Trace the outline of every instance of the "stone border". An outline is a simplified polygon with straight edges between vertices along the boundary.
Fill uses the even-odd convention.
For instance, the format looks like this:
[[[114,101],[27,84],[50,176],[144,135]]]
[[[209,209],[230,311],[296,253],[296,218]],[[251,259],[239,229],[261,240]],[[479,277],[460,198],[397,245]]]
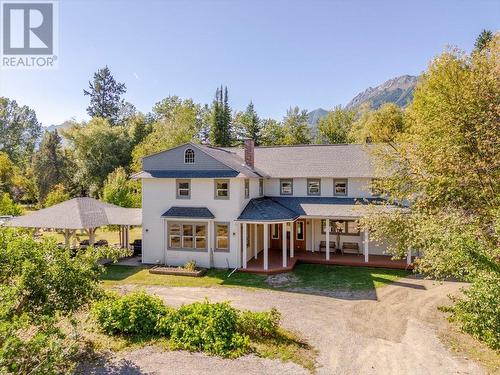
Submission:
[[[183,268],[178,267],[160,266],[157,265],[149,269],[149,273],[154,274],[173,275],[182,276],[199,277],[204,276],[207,270],[203,268],[192,271],[187,270]]]

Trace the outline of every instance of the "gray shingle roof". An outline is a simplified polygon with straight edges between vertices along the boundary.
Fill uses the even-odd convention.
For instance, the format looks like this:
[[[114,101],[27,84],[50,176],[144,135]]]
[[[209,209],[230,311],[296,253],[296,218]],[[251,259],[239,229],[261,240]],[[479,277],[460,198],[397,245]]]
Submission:
[[[252,169],[248,167],[245,163],[244,159],[244,155],[236,153],[231,149],[220,148],[206,145],[195,144],[193,143],[192,145],[200,149],[217,160],[238,172],[247,177],[265,177],[265,174],[257,167]]]
[[[211,219],[215,218],[215,217],[208,208],[204,207],[187,207],[173,206],[162,215],[162,217],[184,218],[207,219]]]
[[[157,171],[153,170],[148,171],[142,171],[131,176],[131,178],[226,178],[235,177],[240,173],[232,170],[159,170]]]
[[[75,229],[86,229],[99,227],[105,225],[142,225],[142,209],[137,209],[123,208],[91,198],[85,197],[78,197],[32,213],[14,218],[8,222],[9,226],[19,227],[36,228]]]
[[[344,144],[336,145],[303,145],[291,146],[255,147],[255,167],[270,177],[284,178],[301,177],[369,177],[377,177],[370,153],[371,148],[380,147],[376,145]],[[228,149],[244,158],[244,148],[233,148]]]
[[[295,212],[273,200],[273,198],[265,197],[259,198],[251,199],[237,219],[241,221],[272,221],[293,220],[300,216]]]
[[[238,219],[240,221],[278,221],[293,220],[300,216],[323,217],[347,217],[358,218],[363,216],[374,208],[380,210],[390,210],[396,208],[392,206],[381,205],[377,206],[367,206],[371,203],[381,203],[384,201],[379,198],[366,198],[362,199],[354,198],[320,197],[265,197],[253,199],[249,202]]]

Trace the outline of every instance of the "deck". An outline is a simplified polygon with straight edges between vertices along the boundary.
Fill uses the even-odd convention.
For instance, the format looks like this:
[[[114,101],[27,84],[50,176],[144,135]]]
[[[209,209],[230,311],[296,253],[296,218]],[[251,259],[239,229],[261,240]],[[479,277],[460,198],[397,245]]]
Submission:
[[[390,255],[369,255],[369,262],[364,262],[364,255],[348,254],[343,255],[339,254],[330,254],[330,260],[325,260],[325,252],[299,251],[296,250],[294,258],[288,257],[287,263],[287,267],[282,267],[282,250],[270,249],[269,252],[268,270],[264,270],[263,265],[263,252],[260,252],[258,259],[253,258],[247,262],[247,269],[240,268],[239,271],[244,272],[270,275],[292,271],[297,263],[337,265],[399,269],[412,269],[414,266],[407,264],[405,259],[397,260],[392,260]]]

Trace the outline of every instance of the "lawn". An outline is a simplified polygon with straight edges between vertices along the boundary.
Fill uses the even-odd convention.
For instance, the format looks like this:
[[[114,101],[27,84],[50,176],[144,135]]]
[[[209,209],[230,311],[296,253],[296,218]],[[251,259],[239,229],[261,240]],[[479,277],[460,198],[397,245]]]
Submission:
[[[209,270],[204,277],[193,277],[149,274],[148,268],[116,265],[109,265],[101,278],[106,286],[113,286],[126,284],[168,286],[210,287],[215,286],[234,286],[285,290],[289,288],[310,289],[327,291],[340,290],[368,290],[384,286],[393,282],[400,278],[409,275],[408,271],[376,268],[355,267],[305,264],[299,264],[290,275],[290,283],[282,286],[270,286],[266,281],[267,276],[235,272],[229,277],[229,270]]]

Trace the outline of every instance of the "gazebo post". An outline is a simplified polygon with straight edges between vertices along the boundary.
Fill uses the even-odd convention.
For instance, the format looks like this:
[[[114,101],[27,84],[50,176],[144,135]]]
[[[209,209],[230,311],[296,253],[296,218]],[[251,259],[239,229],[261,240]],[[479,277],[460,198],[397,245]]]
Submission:
[[[88,229],[89,241],[89,245],[92,246],[94,245],[95,241],[95,229],[97,228],[90,228]]]
[[[69,248],[70,244],[70,241],[71,233],[69,229],[64,229],[64,233],[65,247],[68,248]]]

